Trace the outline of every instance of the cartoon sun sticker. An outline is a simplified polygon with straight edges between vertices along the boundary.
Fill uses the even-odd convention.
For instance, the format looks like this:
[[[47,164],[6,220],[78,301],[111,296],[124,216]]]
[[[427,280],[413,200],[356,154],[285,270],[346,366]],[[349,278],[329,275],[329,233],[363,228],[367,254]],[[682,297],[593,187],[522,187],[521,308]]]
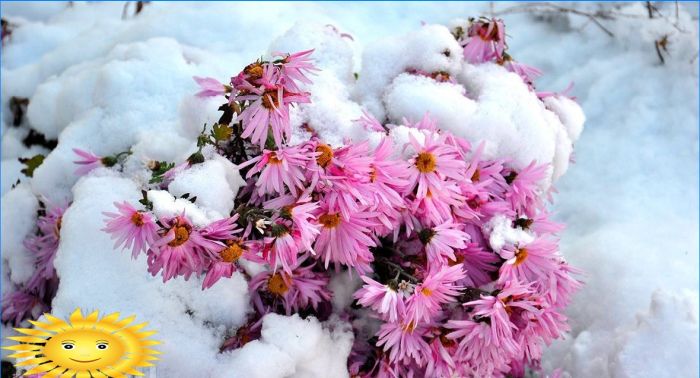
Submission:
[[[159,341],[147,339],[157,331],[143,331],[148,323],[143,323],[132,325],[135,315],[119,320],[120,313],[113,313],[100,318],[97,310],[84,317],[79,307],[70,316],[68,322],[45,313],[46,322],[30,321],[34,328],[16,328],[15,330],[27,336],[16,336],[7,338],[20,343],[2,348],[14,351],[9,357],[21,360],[14,366],[21,367],[32,367],[23,375],[42,374],[44,378],[57,377],[126,377],[126,375],[143,375],[137,368],[154,366],[150,361],[158,360],[156,355],[161,353],[148,347],[160,344]]]

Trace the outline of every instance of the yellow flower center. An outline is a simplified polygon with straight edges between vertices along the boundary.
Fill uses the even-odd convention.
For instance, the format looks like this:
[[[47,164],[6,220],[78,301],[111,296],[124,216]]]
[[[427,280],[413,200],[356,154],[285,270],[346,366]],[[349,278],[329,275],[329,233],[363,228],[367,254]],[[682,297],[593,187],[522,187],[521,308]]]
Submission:
[[[62,216],[58,218],[56,222],[56,226],[54,229],[55,236],[58,238],[60,238],[60,232],[62,225]]]
[[[421,294],[423,294],[425,296],[431,296],[433,291],[426,287],[425,287],[421,290]]]
[[[185,227],[180,225],[178,225],[174,227],[174,231],[175,237],[172,241],[167,244],[172,247],[176,247],[181,245],[185,243],[189,238],[189,234],[190,234],[189,230]]]
[[[326,228],[333,228],[337,227],[340,223],[341,219],[339,214],[324,214],[319,217],[319,222]]]
[[[227,247],[220,252],[220,256],[224,262],[231,263],[235,262],[241,257],[244,252],[244,250],[240,243],[233,241],[227,241]]]
[[[276,164],[281,164],[282,161],[277,157],[275,152],[273,152],[272,154],[271,152],[268,162],[269,164],[273,164],[278,165]]]
[[[478,169],[476,169],[473,174],[471,178],[472,183],[473,182],[477,182],[480,181],[480,170]]]
[[[415,161],[415,165],[421,173],[430,173],[435,171],[436,165],[436,159],[434,155],[430,153],[426,152],[422,152],[417,155]]]
[[[464,263],[464,257],[465,256],[457,254],[459,255],[455,255],[455,260],[449,259],[448,260],[448,265],[451,266],[452,266]]]
[[[413,332],[415,329],[417,325],[414,321],[412,321],[407,324],[403,324],[402,327],[403,330],[407,332]]]
[[[521,264],[527,257],[528,253],[527,249],[523,248],[521,248],[516,251],[515,255],[516,259],[514,265],[517,266]]]
[[[273,109],[279,107],[279,101],[278,90],[274,89],[272,89],[264,92],[262,99],[262,103],[265,108],[268,109]]]
[[[130,219],[133,224],[139,227],[143,226],[144,224],[143,215],[139,212],[135,212],[131,217],[131,219]]]
[[[370,176],[370,182],[374,183],[376,180],[377,175],[377,171],[375,167],[373,166],[371,167]]]
[[[316,152],[322,153],[316,158],[317,162],[321,167],[325,168],[331,161],[334,155],[333,150],[329,145],[323,144],[319,144],[316,148]]]
[[[244,68],[244,73],[248,75],[251,79],[258,79],[262,77],[263,76],[264,70],[262,64],[261,64],[257,62],[255,63],[250,64]]]
[[[280,273],[276,273],[270,277],[268,281],[268,291],[278,296],[283,296],[289,289],[284,279]]]

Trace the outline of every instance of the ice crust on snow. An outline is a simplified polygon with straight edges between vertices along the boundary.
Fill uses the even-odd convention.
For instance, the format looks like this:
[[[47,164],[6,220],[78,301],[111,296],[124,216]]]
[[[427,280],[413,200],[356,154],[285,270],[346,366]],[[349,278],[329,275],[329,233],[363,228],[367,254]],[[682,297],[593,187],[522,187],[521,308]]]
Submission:
[[[676,25],[661,17],[649,20],[643,4],[625,4],[619,11],[638,16],[605,21],[614,38],[572,16],[534,21],[526,16],[507,16],[509,44],[517,59],[546,71],[537,88],[560,90],[575,81],[573,93],[586,111],[588,130],[580,134],[585,117],[577,104],[563,96],[547,97],[541,104],[515,76],[494,65],[471,66],[461,62],[461,52],[446,28],[435,25],[418,26],[420,20],[445,23],[455,15],[485,15],[486,7],[460,4],[349,5],[342,13],[325,4],[277,4],[262,8],[257,4],[149,4],[139,16],[121,20],[122,3],[35,6],[22,3],[2,3],[3,16],[18,25],[2,53],[2,227],[3,291],[26,279],[31,269],[19,235],[33,231],[37,195],[53,203],[74,200],[64,220],[56,265],[62,283],[53,305],[56,316],[66,316],[76,307],[135,314],[139,320],[149,321],[164,343],[157,373],[164,376],[329,377],[342,376],[352,334],[309,320],[272,315],[265,319],[263,338],[231,353],[217,353],[227,332],[243,323],[249,307],[244,276],[237,274],[202,293],[199,280],[162,282],[146,273],[143,263],[131,261],[128,253],[114,250],[109,236],[101,232],[104,211],[113,211],[113,201],[138,201],[138,189],[151,177],[145,165],[152,159],[181,163],[196,149],[195,139],[203,125],[217,120],[217,101],[196,99],[193,75],[216,77],[222,81],[264,52],[315,49],[316,64],[324,70],[314,78],[315,105],[301,106],[293,116],[296,124],[308,123],[333,144],[367,134],[349,121],[364,106],[381,120],[401,124],[403,116],[418,121],[426,109],[441,120],[439,126],[477,142],[485,138],[490,156],[514,154],[512,165],[551,162],[554,180],[567,169],[572,142],[577,144],[577,167],[558,181],[557,212],[566,225],[561,248],[568,261],[586,271],[586,285],[568,311],[574,332],[545,352],[544,371],[563,366],[573,377],[697,376],[697,288],[698,284],[697,183],[697,66],[689,63],[697,51],[697,15],[682,5]],[[153,191],[149,193],[160,211],[172,214],[187,207],[202,224],[223,216],[229,208],[228,196],[239,188],[235,170],[209,153],[207,166],[177,175],[171,190],[199,196],[195,204]],[[79,180],[73,174],[74,146],[105,155],[133,148],[122,175],[102,168]],[[60,141],[30,181],[22,176],[16,158],[48,152],[37,146],[28,149],[21,143],[27,124]],[[30,108],[23,128],[9,126],[9,96],[30,97]],[[406,69],[449,72],[457,84],[442,83],[403,73]],[[665,65],[660,65],[652,43],[667,34],[669,41]],[[398,125],[389,134],[399,146],[405,143],[409,129]],[[197,182],[208,173],[217,175],[210,188]],[[355,42],[326,27],[326,23],[353,34]],[[350,284],[336,278],[331,285],[337,294]],[[345,306],[347,295],[339,295],[334,306]],[[584,9],[596,10],[597,4],[576,4]],[[382,133],[370,133],[369,138],[376,141]],[[18,177],[24,182],[11,190]],[[3,326],[3,336],[13,331]]]

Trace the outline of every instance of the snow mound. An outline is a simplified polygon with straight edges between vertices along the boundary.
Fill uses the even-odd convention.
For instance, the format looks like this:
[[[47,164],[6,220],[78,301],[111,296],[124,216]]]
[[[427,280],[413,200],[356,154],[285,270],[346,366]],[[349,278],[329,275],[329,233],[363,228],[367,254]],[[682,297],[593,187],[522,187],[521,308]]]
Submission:
[[[297,314],[290,317],[274,314],[268,314],[263,318],[262,337],[245,345],[243,348],[233,351],[230,357],[232,369],[228,373],[234,377],[271,378],[296,377],[302,378],[325,377],[349,377],[346,365],[353,340],[352,331],[347,326],[332,320],[328,323],[331,327],[323,326],[314,318],[301,319]]]

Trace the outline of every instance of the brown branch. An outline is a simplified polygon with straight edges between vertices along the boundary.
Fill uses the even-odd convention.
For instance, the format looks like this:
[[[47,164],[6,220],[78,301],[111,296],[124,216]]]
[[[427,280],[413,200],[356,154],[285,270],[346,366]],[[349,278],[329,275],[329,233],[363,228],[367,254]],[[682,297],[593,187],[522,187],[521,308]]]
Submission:
[[[499,12],[495,12],[496,15],[525,12],[530,13],[538,12],[561,13],[569,13],[587,18],[597,26],[610,37],[614,37],[614,33],[604,26],[597,18],[606,18],[610,15],[601,12],[591,13],[571,8],[563,7],[555,4],[547,3],[528,3],[511,7]]]

